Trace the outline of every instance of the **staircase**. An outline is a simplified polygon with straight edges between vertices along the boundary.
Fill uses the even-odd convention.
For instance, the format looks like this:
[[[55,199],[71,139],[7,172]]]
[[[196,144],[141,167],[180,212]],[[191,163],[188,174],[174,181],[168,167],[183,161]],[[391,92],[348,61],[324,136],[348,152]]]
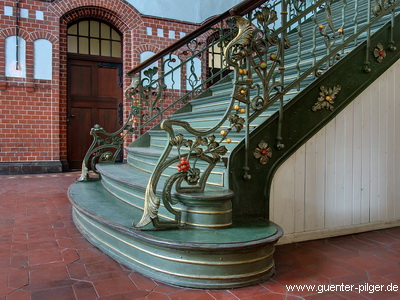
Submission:
[[[317,1],[310,3],[291,1],[275,3],[248,0],[208,22],[189,36],[131,71],[132,82],[125,95],[132,100],[132,111],[122,129],[112,135],[96,125],[92,130],[94,141],[84,160],[82,177],[68,189],[75,223],[88,240],[122,264],[159,281],[186,287],[216,289],[246,286],[266,280],[274,274],[273,247],[283,233],[278,225],[268,221],[268,188],[274,172],[285,159],[320,128],[330,120],[367,85],[399,57],[398,19],[395,14],[398,1]],[[194,62],[197,57],[206,57],[211,71],[200,81]],[[185,91],[171,92],[179,78],[174,77],[177,70],[187,72]],[[121,152],[125,136],[136,135],[137,140],[125,147],[126,163],[114,163]],[[224,61],[217,66],[212,58],[216,44]],[[354,69],[362,70],[362,76],[349,80]],[[164,115],[170,115],[163,122],[144,132]],[[176,63],[177,48],[189,58],[178,57],[182,63]]]

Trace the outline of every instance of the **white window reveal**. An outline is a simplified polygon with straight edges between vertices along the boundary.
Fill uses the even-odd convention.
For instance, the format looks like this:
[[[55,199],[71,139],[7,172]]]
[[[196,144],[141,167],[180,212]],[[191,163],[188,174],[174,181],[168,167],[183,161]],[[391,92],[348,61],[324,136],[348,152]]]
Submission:
[[[4,15],[9,16],[13,16],[13,7],[9,6],[4,6]]]
[[[39,39],[34,41],[34,78],[39,79],[52,80],[52,43],[45,39]]]
[[[17,77],[26,78],[26,43],[24,39],[20,37],[14,36],[10,36],[5,39],[5,75],[8,77]]]
[[[36,11],[36,20],[44,20],[44,12],[42,11]]]
[[[186,67],[187,68],[186,73],[186,89],[189,90],[194,90],[198,87],[201,82],[201,61],[199,58],[195,57],[190,60]]]
[[[140,54],[140,62],[143,62],[153,56],[155,53],[151,51],[145,51],[141,53]],[[159,68],[158,67],[157,61],[152,64],[144,69],[141,73],[141,79],[148,78],[144,73],[144,72],[149,71],[149,70],[154,68],[155,67]],[[158,69],[157,72],[152,78],[154,80],[158,78]],[[144,85],[146,85],[148,84],[147,80],[145,83],[144,81]]]
[[[20,11],[20,17],[23,18],[28,18],[29,16],[29,10],[24,8],[21,8]]]
[[[177,55],[171,55],[170,57],[168,56],[164,57],[164,67],[165,77],[164,82],[168,89],[180,89],[181,87],[181,69],[179,66],[181,62]]]

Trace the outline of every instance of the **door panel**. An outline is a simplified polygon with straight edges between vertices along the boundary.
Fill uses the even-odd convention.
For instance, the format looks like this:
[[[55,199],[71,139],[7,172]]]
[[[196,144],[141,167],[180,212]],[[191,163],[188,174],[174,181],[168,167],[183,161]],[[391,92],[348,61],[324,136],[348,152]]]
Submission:
[[[99,95],[103,96],[104,97],[114,97],[116,94],[118,90],[120,90],[119,86],[117,85],[115,81],[110,80],[110,78],[115,78],[117,81],[118,77],[118,74],[117,69],[113,69],[109,68],[103,66],[103,67],[99,68],[98,76],[99,90]]]
[[[80,148],[84,149],[84,148],[88,149],[91,143],[90,139],[87,138],[85,134],[75,134],[80,132],[84,133],[88,133],[93,126],[92,115],[92,109],[90,108],[75,107],[70,110],[68,129],[68,140],[69,144],[68,151],[68,158],[70,162],[73,162],[72,167],[70,164],[70,168],[75,169],[81,167],[77,164],[82,161],[83,157],[81,151],[76,151],[77,144]]]
[[[118,106],[122,101],[122,89],[119,84],[119,74],[118,69],[122,66],[119,64],[101,64],[97,61],[88,61],[73,59],[68,60],[68,125],[67,158],[70,169],[77,169],[81,168],[82,161],[92,141],[90,134],[90,130],[96,123],[109,132],[113,132],[119,129],[118,118]]]
[[[90,66],[80,65],[74,65],[74,64],[70,66],[70,70],[69,71],[74,75],[70,77],[70,92],[71,96],[90,96],[92,93],[91,68]]]
[[[99,124],[104,128],[115,128],[115,124],[118,124],[117,115],[116,109],[100,109],[98,110]],[[118,125],[116,129],[111,132],[113,132],[119,129],[119,127]]]

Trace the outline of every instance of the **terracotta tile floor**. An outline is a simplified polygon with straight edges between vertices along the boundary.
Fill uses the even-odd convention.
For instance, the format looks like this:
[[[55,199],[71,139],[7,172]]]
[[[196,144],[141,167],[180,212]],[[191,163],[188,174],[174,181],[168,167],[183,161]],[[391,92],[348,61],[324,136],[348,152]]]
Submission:
[[[86,241],[76,229],[71,219],[71,208],[66,195],[67,187],[77,178],[77,173],[25,176],[0,176],[0,300],[29,299],[35,300],[108,299],[153,299],[160,300],[167,299],[200,300],[215,299],[222,300],[239,299],[400,299],[400,292],[392,290],[400,286],[400,227],[354,235],[280,246],[276,250],[276,274],[271,280],[252,287],[216,291],[194,290],[170,286],[156,282],[129,270],[109,258]],[[300,290],[289,291],[287,285],[310,285]],[[320,289],[330,290],[318,293]],[[378,287],[386,290],[377,291]]]

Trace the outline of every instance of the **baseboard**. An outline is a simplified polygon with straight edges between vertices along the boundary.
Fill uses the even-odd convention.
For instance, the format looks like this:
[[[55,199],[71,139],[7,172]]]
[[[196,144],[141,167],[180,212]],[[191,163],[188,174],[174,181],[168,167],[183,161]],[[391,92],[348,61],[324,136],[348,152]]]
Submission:
[[[288,234],[284,234],[277,243],[278,245],[301,242],[319,239],[327,238],[364,232],[383,229],[389,228],[396,227],[400,226],[400,220],[394,220],[390,221],[378,222],[364,224],[341,227],[329,229],[320,230]]]
[[[62,172],[62,165],[60,161],[29,161],[25,162],[0,162],[0,175],[14,175],[29,174],[52,173],[57,173]]]

